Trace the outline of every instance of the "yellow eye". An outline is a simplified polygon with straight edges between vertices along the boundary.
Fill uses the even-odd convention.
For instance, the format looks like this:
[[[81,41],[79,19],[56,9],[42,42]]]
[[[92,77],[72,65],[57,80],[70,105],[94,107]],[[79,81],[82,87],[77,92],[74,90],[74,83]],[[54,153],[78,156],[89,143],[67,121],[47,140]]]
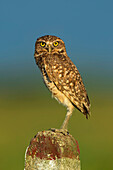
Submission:
[[[58,46],[59,42],[58,44],[58,41],[54,42],[53,44],[55,47]]]
[[[40,45],[43,47],[45,47],[46,43],[45,42],[41,42]]]

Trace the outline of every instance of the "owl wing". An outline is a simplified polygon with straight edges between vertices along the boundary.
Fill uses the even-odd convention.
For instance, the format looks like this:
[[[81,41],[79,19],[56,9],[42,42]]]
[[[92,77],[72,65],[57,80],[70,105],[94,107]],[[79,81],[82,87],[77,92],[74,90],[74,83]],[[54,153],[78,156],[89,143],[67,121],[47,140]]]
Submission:
[[[45,69],[47,73],[47,75],[50,81],[54,82],[54,84],[57,88],[59,90],[70,100],[73,105],[79,109],[82,113],[86,115],[86,118],[88,118],[90,104],[88,96],[86,91],[81,77],[80,74],[75,66],[67,55],[55,54],[51,55],[48,55],[46,56],[44,61]]]

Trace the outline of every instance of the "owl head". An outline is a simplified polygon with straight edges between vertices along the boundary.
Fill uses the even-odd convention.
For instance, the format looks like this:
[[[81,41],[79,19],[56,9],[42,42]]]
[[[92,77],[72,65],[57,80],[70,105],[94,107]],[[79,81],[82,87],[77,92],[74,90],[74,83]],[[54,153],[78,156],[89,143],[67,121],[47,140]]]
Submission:
[[[35,52],[34,56],[37,57],[48,53],[49,54],[53,54],[55,53],[62,54],[66,53],[65,45],[63,41],[64,40],[62,40],[59,38],[55,36],[50,35],[46,35],[44,36],[43,36],[37,39],[36,43],[35,44]]]

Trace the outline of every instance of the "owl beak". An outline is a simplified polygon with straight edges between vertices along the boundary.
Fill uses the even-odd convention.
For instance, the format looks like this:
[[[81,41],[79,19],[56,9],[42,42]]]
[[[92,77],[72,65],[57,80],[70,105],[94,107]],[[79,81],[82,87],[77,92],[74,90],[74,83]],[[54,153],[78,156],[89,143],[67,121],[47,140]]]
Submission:
[[[51,53],[52,49],[50,43],[48,46],[48,52]]]

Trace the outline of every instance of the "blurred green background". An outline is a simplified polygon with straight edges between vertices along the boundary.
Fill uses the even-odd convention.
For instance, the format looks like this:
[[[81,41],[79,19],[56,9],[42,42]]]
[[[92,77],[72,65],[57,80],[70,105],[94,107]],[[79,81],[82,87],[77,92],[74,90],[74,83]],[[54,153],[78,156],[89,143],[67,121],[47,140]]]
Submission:
[[[92,115],[89,120],[86,120],[84,116],[80,112],[75,109],[69,123],[69,132],[78,140],[81,154],[80,155],[82,170],[109,170],[113,169],[113,88],[113,24],[112,20],[113,16],[113,3],[111,0],[87,1],[75,1],[59,0],[55,2],[51,0],[46,1],[28,0],[21,1],[7,0],[5,1],[1,0],[0,3],[0,71],[0,152],[0,170],[20,170],[24,169],[24,153],[32,138],[39,131],[46,130],[52,127],[59,128],[63,122],[67,109],[52,98],[50,93],[44,85],[39,70],[34,61],[34,47],[36,39],[40,36],[47,34],[58,36],[64,40],[68,54],[77,67],[81,74],[89,96],[92,105],[91,110]]]

